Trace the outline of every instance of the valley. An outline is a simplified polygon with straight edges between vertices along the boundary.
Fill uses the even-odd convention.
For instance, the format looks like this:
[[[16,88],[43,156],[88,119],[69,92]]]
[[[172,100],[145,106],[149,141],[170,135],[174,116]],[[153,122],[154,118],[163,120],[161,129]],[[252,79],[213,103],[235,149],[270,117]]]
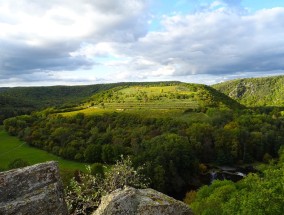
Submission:
[[[2,114],[3,128],[1,132],[1,140],[0,153],[5,153],[1,158],[1,169],[5,169],[13,159],[20,158],[32,164],[52,159],[58,160],[63,170],[70,175],[70,171],[83,170],[85,164],[113,166],[122,156],[130,156],[135,168],[144,167],[143,174],[151,181],[149,186],[159,191],[180,199],[186,198],[187,194],[200,187],[211,184],[213,167],[247,167],[257,163],[264,163],[267,169],[270,163],[278,163],[279,153],[284,141],[284,118],[282,112],[284,108],[280,103],[273,103],[259,96],[265,88],[260,88],[260,93],[256,92],[257,87],[253,88],[255,97],[245,97],[249,100],[242,99],[240,92],[237,98],[232,96],[236,86],[247,81],[251,83],[259,83],[259,79],[231,81],[210,87],[205,85],[175,82],[124,83],[61,88],[47,87],[31,93],[21,89],[5,89],[0,101],[0,112],[12,106],[13,114]],[[219,174],[215,179],[233,178],[243,179],[237,173],[218,169]],[[21,104],[28,104],[31,109],[23,113]],[[270,83],[276,83],[283,77],[271,77]],[[22,100],[17,101],[12,94],[21,96]],[[7,152],[13,151],[13,156],[5,156]],[[251,90],[241,95],[252,94]],[[65,97],[62,93],[62,88],[66,93]],[[55,90],[50,95],[49,89]],[[265,100],[265,105],[259,102]]]

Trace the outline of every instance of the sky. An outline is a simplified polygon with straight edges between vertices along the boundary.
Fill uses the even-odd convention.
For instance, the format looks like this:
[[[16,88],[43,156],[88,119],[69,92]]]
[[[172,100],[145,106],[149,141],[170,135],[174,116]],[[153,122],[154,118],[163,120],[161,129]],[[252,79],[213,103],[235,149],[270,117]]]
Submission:
[[[193,83],[212,84],[232,79],[252,77],[279,75],[284,74],[284,0],[278,0],[132,0],[50,0],[46,1],[32,0],[0,0],[0,87],[29,86],[80,85],[134,81],[168,81],[172,80]]]

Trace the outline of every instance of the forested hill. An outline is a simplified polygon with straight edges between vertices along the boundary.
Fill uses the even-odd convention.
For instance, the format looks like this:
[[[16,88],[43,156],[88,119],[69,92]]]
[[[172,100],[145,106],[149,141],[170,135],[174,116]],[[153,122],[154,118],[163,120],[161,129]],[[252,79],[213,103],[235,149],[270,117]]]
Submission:
[[[155,83],[128,85],[129,84],[98,93],[91,97],[87,106],[94,106],[97,108],[102,108],[113,109],[124,109],[122,110],[137,109],[174,109],[193,110],[210,108],[221,108],[238,109],[243,107],[240,104],[222,93],[208,86],[199,84],[176,83],[172,82],[162,83]]]
[[[120,84],[97,84],[99,85],[79,86],[62,86],[40,87],[28,87],[0,88],[0,125],[4,119],[18,115],[27,114],[31,113],[33,111],[38,110],[44,108],[56,106],[65,107],[77,105],[83,100],[97,92],[104,90],[106,90],[119,85]]]
[[[28,103],[36,107],[40,107],[61,106],[71,104],[75,104],[89,97],[98,92],[122,85],[126,83],[116,83],[114,84],[99,84],[93,85],[71,86],[59,86],[37,87],[26,87],[0,88],[0,94],[4,100],[4,98],[8,100],[17,100],[23,103]]]
[[[85,85],[79,86],[59,86],[37,87],[11,87],[13,88],[6,87],[0,88],[0,125],[4,119],[18,115],[28,114],[34,111],[49,107],[66,108],[79,105],[80,103],[84,101],[91,96],[99,92],[127,84],[128,85],[137,84],[135,83],[112,83],[108,84]]]
[[[214,88],[234,99],[242,104],[246,106],[254,107],[258,106],[269,106],[284,107],[284,76],[275,76],[273,77],[253,78],[233,80],[217,84],[212,86]]]
[[[101,92],[102,94],[109,95],[110,89],[125,88],[138,85],[146,87],[153,86],[180,85],[180,82],[145,82],[141,83],[133,82],[128,82],[126,83],[121,83],[103,84],[80,86],[62,86],[40,87],[26,87],[4,88],[0,88],[0,123],[5,119],[13,116],[32,113],[30,112],[46,108],[53,107],[64,110],[79,106],[96,95]],[[211,106],[219,106],[221,103],[230,108],[238,108],[241,106],[236,102],[212,88],[204,85],[198,85],[188,84],[196,90],[195,97],[196,100],[209,102]],[[202,106],[208,106],[207,103]]]

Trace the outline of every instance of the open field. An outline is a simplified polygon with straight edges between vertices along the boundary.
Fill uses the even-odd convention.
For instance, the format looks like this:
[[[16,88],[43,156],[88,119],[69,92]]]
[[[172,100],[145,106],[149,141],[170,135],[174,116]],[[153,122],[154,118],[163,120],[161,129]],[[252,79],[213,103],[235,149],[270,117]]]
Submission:
[[[184,111],[188,109],[195,109],[199,107],[199,104],[195,97],[196,92],[192,91],[188,88],[184,86],[133,86],[117,90],[112,90],[105,92],[101,94],[95,95],[89,103],[85,104],[86,109],[70,112],[60,113],[64,116],[72,116],[78,113],[83,113],[86,115],[90,115],[107,113],[116,112],[127,112],[142,115],[146,117],[148,116],[161,117],[168,117],[181,116]]]
[[[84,170],[85,168],[85,164],[77,162],[65,160],[61,158],[39,149],[31,147],[24,143],[20,141],[17,137],[13,137],[9,135],[6,131],[4,131],[3,127],[0,127],[0,169],[6,169],[9,163],[14,160],[18,158],[20,158],[30,163],[30,164],[34,164],[42,162],[54,160],[59,162],[60,169],[63,170],[77,170],[75,169]]]

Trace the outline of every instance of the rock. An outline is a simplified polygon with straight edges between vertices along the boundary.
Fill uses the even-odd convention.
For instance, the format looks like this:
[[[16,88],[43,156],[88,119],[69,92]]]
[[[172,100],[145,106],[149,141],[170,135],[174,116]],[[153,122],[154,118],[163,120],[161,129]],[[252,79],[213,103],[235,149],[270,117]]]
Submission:
[[[191,215],[193,214],[190,208],[184,203],[174,199],[166,195],[152,189],[137,189],[129,187],[124,188],[126,189],[119,189],[106,196],[103,197],[101,203],[99,207],[92,215]]]
[[[27,167],[20,169],[16,169],[0,173],[0,215],[26,215],[30,214],[45,215],[63,215],[68,214],[67,207],[64,198],[63,186],[60,180],[59,171],[57,163],[52,161]]]

